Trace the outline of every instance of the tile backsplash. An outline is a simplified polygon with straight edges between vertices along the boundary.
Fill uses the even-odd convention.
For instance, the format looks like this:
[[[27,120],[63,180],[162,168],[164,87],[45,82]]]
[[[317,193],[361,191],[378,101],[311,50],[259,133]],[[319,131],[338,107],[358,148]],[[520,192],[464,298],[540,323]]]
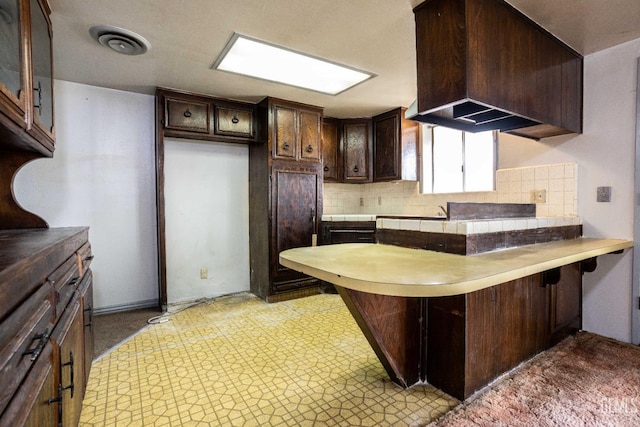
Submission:
[[[385,183],[357,184],[324,183],[323,210],[325,215],[346,214],[383,214],[432,216],[440,212],[439,205],[445,206],[448,201],[511,203],[531,203],[531,191],[545,190],[546,202],[536,204],[537,217],[577,216],[577,188],[578,166],[575,162],[497,170],[496,175],[496,190],[485,192],[438,194],[419,194],[419,182],[409,181],[397,181]]]

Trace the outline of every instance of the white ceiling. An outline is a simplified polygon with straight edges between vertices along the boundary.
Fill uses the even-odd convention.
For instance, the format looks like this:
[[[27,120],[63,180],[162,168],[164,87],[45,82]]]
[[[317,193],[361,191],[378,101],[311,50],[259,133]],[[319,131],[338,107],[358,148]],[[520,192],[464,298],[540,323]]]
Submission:
[[[370,116],[398,106],[408,106],[416,97],[415,49],[413,8],[423,0],[50,0],[54,35],[54,72],[57,79],[151,94],[157,85],[241,100],[258,101],[267,95],[325,107],[325,115],[337,117]],[[211,66],[234,31],[375,73],[377,77],[339,95],[331,96],[212,70]],[[514,6],[579,52],[587,55],[640,37],[640,0],[507,0]],[[153,47],[143,56],[121,55],[101,46],[90,37],[88,29],[95,25],[112,25],[134,31],[148,40]]]

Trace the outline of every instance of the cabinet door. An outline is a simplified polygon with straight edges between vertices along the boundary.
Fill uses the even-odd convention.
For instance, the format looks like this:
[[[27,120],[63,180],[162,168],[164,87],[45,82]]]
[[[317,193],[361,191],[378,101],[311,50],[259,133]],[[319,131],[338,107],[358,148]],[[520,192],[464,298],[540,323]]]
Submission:
[[[23,26],[21,25],[23,14],[20,0],[6,0],[1,3],[2,13],[0,19],[0,110],[24,128],[25,124],[26,99],[25,86],[26,78],[23,57],[24,53],[22,40]]]
[[[60,371],[60,384],[62,388],[62,426],[76,426],[79,420],[84,392],[84,342],[83,319],[78,299],[74,298],[73,302],[68,306],[64,315],[56,327],[51,337],[54,344],[54,351],[57,351],[57,358],[60,362],[58,367]]]
[[[387,114],[373,118],[374,140],[374,181],[395,180],[400,179],[400,159],[399,154],[400,142],[400,117],[395,111],[391,114]]]
[[[272,222],[274,243],[272,247],[272,264],[275,279],[282,279],[286,276],[293,275],[301,276],[300,274],[280,265],[278,261],[279,252],[292,248],[312,246],[312,237],[317,231],[318,201],[318,193],[321,183],[319,182],[320,178],[317,173],[305,171],[279,170],[275,169],[273,180],[273,213],[274,217]]]
[[[43,132],[45,137],[53,143],[54,137],[53,85],[52,54],[52,42],[51,27],[48,16],[38,0],[30,0],[31,16],[31,47],[32,69],[33,111],[33,124],[39,131]]]
[[[564,337],[562,330],[566,328],[569,334],[572,328],[574,331],[580,329],[581,325],[582,283],[582,274],[580,268],[580,262],[560,267],[560,279],[558,283],[551,286],[551,333],[557,335],[552,338],[554,341]]]
[[[322,126],[322,150],[323,172],[323,180],[326,182],[339,182],[339,164],[338,160],[339,146],[339,123],[337,120],[329,119],[323,119]]]
[[[296,125],[296,109],[279,105],[274,105],[273,110],[274,129],[273,142],[274,146],[273,148],[274,158],[295,159],[297,150]]]
[[[365,120],[345,120],[343,126],[343,150],[344,182],[372,182],[372,176],[370,166],[371,151],[370,144],[370,119]]]
[[[398,108],[373,118],[373,147],[374,167],[373,178],[374,182],[397,180],[418,180],[418,144],[420,133],[420,127],[417,122],[404,119],[406,109]]]
[[[84,387],[86,388],[93,359],[94,353],[94,341],[93,318],[93,286],[92,273],[89,269],[86,273],[82,283],[80,286],[82,317],[83,317],[84,339],[84,365],[83,369],[84,373]]]
[[[303,110],[299,110],[298,116],[299,124],[299,133],[300,141],[299,145],[300,153],[300,159],[307,160],[319,161],[321,156],[321,116],[318,112]]]

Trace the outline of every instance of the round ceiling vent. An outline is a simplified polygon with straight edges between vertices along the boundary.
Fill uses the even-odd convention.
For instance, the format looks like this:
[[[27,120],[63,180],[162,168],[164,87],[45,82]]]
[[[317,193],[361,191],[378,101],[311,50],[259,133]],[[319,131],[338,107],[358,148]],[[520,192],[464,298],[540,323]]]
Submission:
[[[139,55],[148,51],[151,47],[150,43],[141,36],[128,30],[112,26],[93,26],[89,31],[92,37],[102,45],[122,54],[131,55]]]

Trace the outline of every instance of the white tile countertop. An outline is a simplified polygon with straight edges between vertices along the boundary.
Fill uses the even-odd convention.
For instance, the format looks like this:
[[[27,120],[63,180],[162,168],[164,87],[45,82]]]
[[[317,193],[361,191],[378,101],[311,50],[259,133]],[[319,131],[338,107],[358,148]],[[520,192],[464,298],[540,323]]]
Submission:
[[[582,225],[582,218],[578,216],[558,217],[518,218],[487,220],[462,220],[452,221],[423,219],[419,217],[415,218],[400,218],[396,215],[392,218],[386,218],[394,215],[368,215],[359,214],[355,215],[323,215],[322,221],[376,221],[376,229],[382,229],[401,230],[468,235],[509,231],[568,226]]]
[[[331,222],[358,221],[376,221],[377,216],[383,216],[378,214],[340,214],[336,215],[323,215],[321,219],[322,221]]]

